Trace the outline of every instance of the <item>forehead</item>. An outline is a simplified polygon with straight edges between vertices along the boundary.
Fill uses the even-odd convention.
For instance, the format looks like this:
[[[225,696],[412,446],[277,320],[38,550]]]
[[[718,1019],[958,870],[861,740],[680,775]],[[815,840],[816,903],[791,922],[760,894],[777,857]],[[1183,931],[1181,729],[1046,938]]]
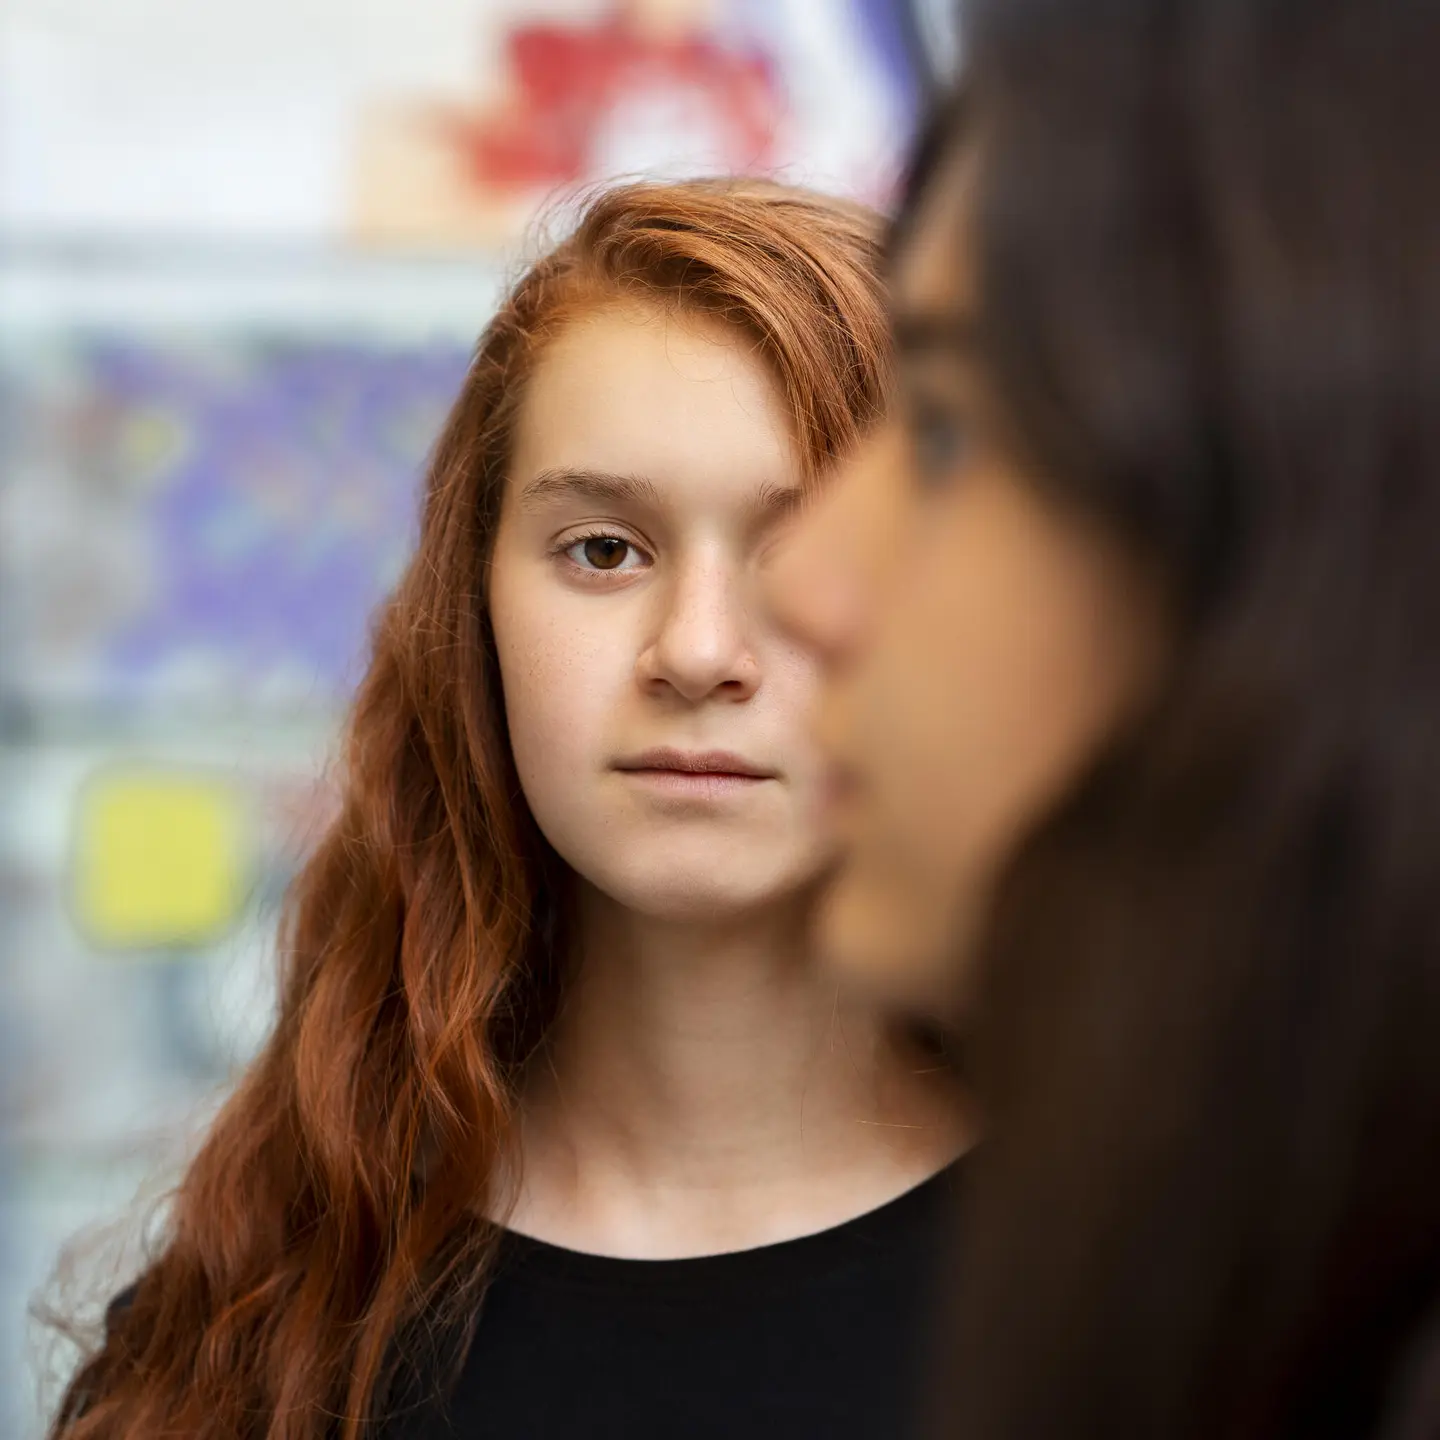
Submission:
[[[544,469],[593,469],[650,479],[662,493],[679,492],[719,496],[797,480],[799,467],[788,412],[778,385],[747,332],[705,316],[630,305],[603,310],[572,323],[547,346],[530,381],[517,421],[511,478],[519,482]]]
[[[967,313],[974,307],[974,280],[970,225],[976,182],[976,163],[974,146],[956,146],[940,165],[922,193],[906,237],[896,256],[893,279],[894,305],[901,316],[938,312]]]

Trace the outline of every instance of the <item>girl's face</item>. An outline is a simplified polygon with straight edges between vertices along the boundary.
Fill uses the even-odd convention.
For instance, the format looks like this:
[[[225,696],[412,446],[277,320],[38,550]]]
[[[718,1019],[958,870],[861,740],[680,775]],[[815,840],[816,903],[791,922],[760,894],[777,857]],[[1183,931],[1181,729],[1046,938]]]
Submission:
[[[799,892],[825,859],[817,821],[819,769],[804,721],[816,691],[816,664],[754,604],[754,576],[800,494],[801,471],[783,398],[747,336],[716,321],[617,304],[568,326],[540,359],[522,405],[490,574],[489,599],[513,751],[524,794],[542,831],[563,859],[596,888],[635,911],[666,918],[724,923]]]
[[[819,711],[819,739],[841,776],[833,818],[845,857],[818,919],[822,948],[841,967],[913,1004],[947,1004],[997,878],[1019,841],[1073,780],[1146,689],[1161,654],[1160,608],[1140,571],[1104,534],[1048,502],[1015,462],[975,355],[966,346],[973,304],[963,228],[970,186],[969,161],[958,159],[932,185],[897,267],[894,300],[901,379],[900,411],[795,529],[770,569],[770,598],[782,622],[824,662],[825,688]]]

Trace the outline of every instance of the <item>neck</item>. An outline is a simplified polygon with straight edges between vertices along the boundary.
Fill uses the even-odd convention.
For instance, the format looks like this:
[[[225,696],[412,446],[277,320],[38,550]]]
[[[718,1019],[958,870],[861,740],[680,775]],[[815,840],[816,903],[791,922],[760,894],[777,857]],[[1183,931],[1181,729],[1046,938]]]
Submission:
[[[804,912],[797,902],[726,925],[671,922],[638,915],[590,889],[580,896],[576,977],[546,1049],[533,1066],[523,1109],[523,1179],[511,1224],[520,1231],[577,1249],[649,1257],[741,1249],[825,1228],[883,1203],[938,1170],[964,1146],[964,1126],[949,1079],[899,1041],[878,1015],[840,998],[804,955]]]

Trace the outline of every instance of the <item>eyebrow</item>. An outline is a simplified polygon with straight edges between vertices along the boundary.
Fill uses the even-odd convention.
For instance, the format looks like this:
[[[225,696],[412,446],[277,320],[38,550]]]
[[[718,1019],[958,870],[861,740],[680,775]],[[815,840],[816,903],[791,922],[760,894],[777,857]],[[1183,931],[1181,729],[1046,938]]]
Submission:
[[[768,483],[761,487],[755,506],[756,511],[763,519],[782,518],[798,511],[807,499],[807,491],[801,486],[781,486]]]
[[[542,471],[523,487],[518,501],[522,509],[533,511],[561,501],[579,499],[605,504],[633,505],[659,509],[662,504],[662,496],[655,482],[644,477],[585,468],[553,468]],[[806,497],[803,488],[766,483],[760,489],[755,505],[756,511],[765,518],[790,514],[800,507]]]
[[[542,471],[525,485],[520,496],[521,507],[530,511],[566,499],[583,499],[612,504],[633,504],[658,508],[660,501],[659,491],[653,482],[645,478],[591,469],[554,468]]]

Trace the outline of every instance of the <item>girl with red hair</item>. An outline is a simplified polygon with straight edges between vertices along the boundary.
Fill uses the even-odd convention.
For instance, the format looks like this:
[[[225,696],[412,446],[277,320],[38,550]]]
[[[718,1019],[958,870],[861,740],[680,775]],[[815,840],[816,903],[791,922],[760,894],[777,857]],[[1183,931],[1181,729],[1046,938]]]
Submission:
[[[526,272],[487,329],[430,465],[419,550],[377,626],[373,660],[349,723],[342,811],[290,896],[279,1023],[177,1188],[162,1243],[72,1381],[52,1430],[56,1439],[401,1435],[586,1436],[865,1436],[902,1434],[931,1237],[966,1129],[947,1074],[862,1004],[842,999],[804,961],[805,910],[828,859],[817,818],[823,776],[804,734],[814,667],[753,602],[751,585],[794,509],[885,408],[891,364],[873,215],[769,183],[623,186],[597,198],[571,236]]]

